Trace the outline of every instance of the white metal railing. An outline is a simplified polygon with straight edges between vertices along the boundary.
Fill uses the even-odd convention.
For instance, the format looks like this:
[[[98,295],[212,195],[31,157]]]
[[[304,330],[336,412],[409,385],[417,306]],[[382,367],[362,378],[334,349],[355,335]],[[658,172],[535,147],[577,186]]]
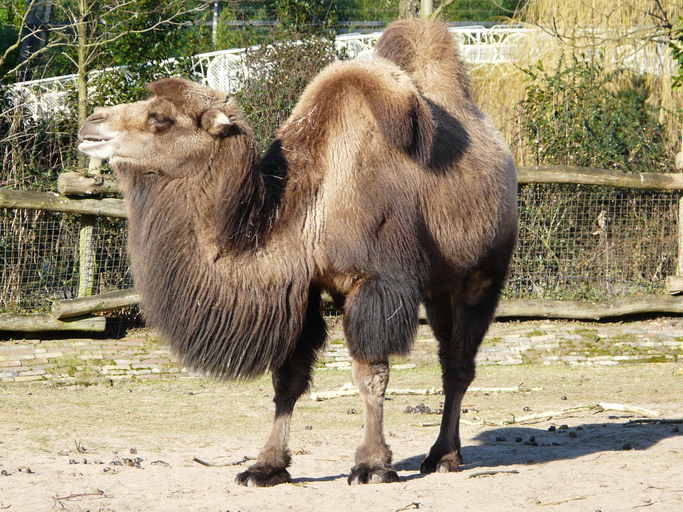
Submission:
[[[506,26],[468,26],[464,27],[448,27],[459,46],[461,57],[471,67],[500,64],[519,60],[523,51],[527,58],[530,52],[536,54],[535,59],[554,46],[550,40],[547,45],[535,40],[533,45],[524,43],[530,34],[543,35],[538,29]],[[225,92],[234,93],[239,87],[239,79],[246,71],[243,58],[246,48],[238,48],[199,54],[191,57],[194,71],[203,78],[205,84]],[[68,88],[75,82],[76,74],[16,83],[12,87],[16,103],[23,103],[36,116],[55,113],[63,109]],[[662,74],[672,69],[665,60],[670,59],[664,46],[658,45],[648,45],[636,49],[632,48],[616,57],[623,65],[640,72]],[[367,59],[372,58],[375,44],[383,32],[375,32],[366,34],[354,33],[336,36],[335,46],[339,50],[344,50],[348,58]],[[174,62],[174,58],[167,61]]]

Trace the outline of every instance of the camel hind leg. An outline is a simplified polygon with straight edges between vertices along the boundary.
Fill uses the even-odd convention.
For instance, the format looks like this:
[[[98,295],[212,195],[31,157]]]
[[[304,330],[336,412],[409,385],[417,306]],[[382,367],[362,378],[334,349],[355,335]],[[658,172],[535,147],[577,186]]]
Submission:
[[[319,293],[311,293],[305,327],[291,356],[284,365],[273,372],[272,378],[274,390],[275,416],[270,436],[258,456],[256,462],[245,471],[237,474],[236,483],[247,486],[266,487],[288,482],[292,479],[286,468],[290,465],[291,458],[288,448],[288,441],[291,417],[296,402],[300,396],[308,390],[311,378],[312,369],[318,351],[324,343],[326,336],[326,327],[319,310]]]
[[[421,466],[420,471],[424,473],[457,471],[462,462],[459,426],[461,405],[464,394],[475,376],[475,356],[493,317],[497,303],[500,286],[496,284],[483,292],[474,303],[462,297],[446,293],[425,302],[429,322],[439,343],[439,358],[441,363],[444,400],[442,420],[438,437]]]

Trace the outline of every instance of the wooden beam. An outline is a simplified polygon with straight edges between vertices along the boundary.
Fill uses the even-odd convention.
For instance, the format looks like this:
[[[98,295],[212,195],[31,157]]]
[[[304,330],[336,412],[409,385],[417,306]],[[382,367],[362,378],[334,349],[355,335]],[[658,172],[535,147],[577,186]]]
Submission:
[[[678,226],[677,241],[677,270],[676,274],[679,276],[683,276],[683,197],[680,197],[678,205],[678,217],[677,221]]]
[[[140,302],[140,295],[131,289],[114,291],[92,296],[54,302],[51,311],[52,316],[57,319],[61,319],[78,316],[82,316],[89,313],[107,311],[136,304]]]
[[[124,200],[112,198],[98,199],[70,199],[57,193],[47,192],[20,191],[0,190],[0,208],[37,209],[70,213],[117,217],[125,218],[127,215]]]
[[[672,190],[683,190],[683,174],[675,173],[627,173],[611,170],[579,167],[551,166],[549,167],[523,167],[518,169],[518,180],[519,184],[542,183],[559,183],[578,184],[601,185],[641,189]]]
[[[91,196],[120,193],[119,184],[113,176],[107,175],[86,175],[76,172],[66,172],[59,175],[57,181],[57,189],[59,193],[68,196]]]
[[[643,314],[663,314],[672,313],[679,314],[683,313],[683,297],[650,295],[596,303],[586,302],[551,300],[516,300],[502,301],[496,311],[495,318],[537,318],[560,319],[595,320],[606,318]]]
[[[70,331],[104,332],[106,328],[106,318],[102,317],[98,317],[76,318],[63,321],[55,318],[49,314],[16,315],[9,313],[4,313],[0,315],[0,331],[27,332]]]

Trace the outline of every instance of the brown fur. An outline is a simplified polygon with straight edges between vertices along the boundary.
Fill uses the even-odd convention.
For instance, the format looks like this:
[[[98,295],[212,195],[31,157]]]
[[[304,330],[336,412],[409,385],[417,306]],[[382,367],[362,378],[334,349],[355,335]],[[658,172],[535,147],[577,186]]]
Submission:
[[[270,485],[288,480],[286,434],[294,402],[307,388],[315,354],[326,338],[318,304],[321,289],[328,289],[344,310],[344,328],[368,409],[367,436],[359,451],[350,482],[393,481],[397,478],[389,466],[391,454],[382,437],[381,403],[388,376],[387,357],[409,351],[416,331],[418,304],[424,302],[440,345],[446,400],[442,432],[422,469],[428,472],[459,458],[458,419],[460,400],[474,373],[474,355],[492,317],[516,237],[516,185],[514,164],[500,136],[471,101],[467,79],[450,35],[441,24],[413,20],[393,23],[380,40],[376,61],[333,63],[313,80],[264,157],[256,156],[251,130],[236,104],[222,94],[177,78],[151,84],[151,100],[98,110],[81,132],[84,139],[108,131],[119,133],[112,165],[123,184],[130,214],[130,255],[147,319],[165,335],[187,365],[224,378],[250,377],[272,369],[276,396],[276,419],[271,436],[256,465],[238,477],[241,484]]]

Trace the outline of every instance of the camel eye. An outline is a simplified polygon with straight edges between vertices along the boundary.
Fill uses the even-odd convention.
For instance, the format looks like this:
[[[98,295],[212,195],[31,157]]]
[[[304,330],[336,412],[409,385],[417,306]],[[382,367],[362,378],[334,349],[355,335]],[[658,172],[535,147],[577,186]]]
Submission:
[[[161,132],[166,130],[172,126],[174,122],[173,119],[161,113],[151,112],[148,118],[148,123],[151,128],[154,132]]]

